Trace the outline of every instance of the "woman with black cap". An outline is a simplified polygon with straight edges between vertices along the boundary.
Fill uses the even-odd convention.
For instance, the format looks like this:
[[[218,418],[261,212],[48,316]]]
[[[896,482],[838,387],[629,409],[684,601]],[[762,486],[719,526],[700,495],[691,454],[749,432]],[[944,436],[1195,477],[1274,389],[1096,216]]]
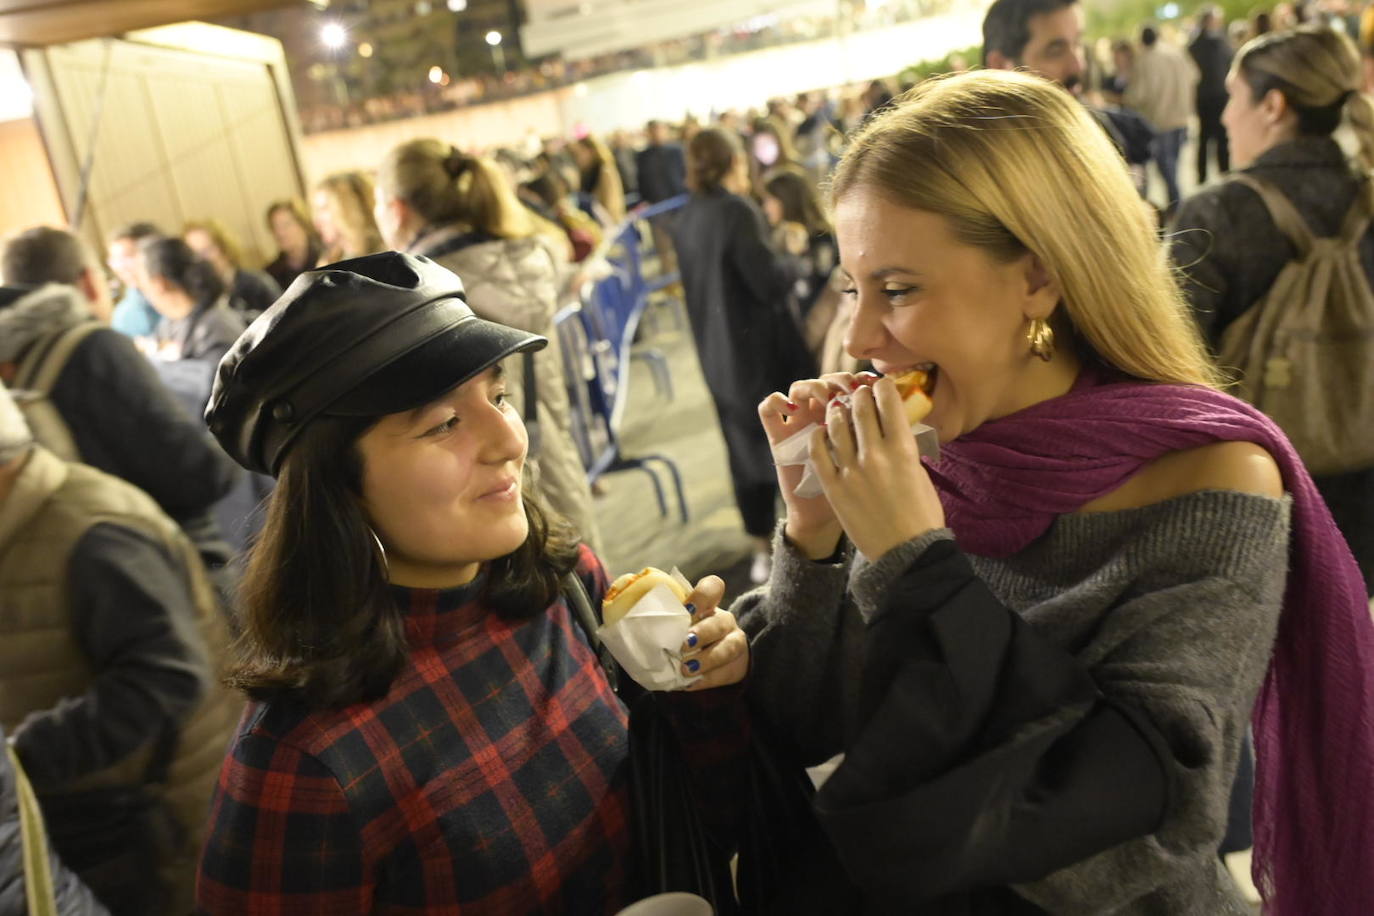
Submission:
[[[238,608],[242,633],[228,679],[254,698],[222,770],[198,882],[198,908],[205,913],[525,912],[613,912],[626,901],[629,855],[626,715],[569,608],[571,572],[595,603],[605,593],[606,576],[595,556],[543,513],[522,480],[527,441],[521,418],[505,401],[502,359],[545,346],[545,338],[480,319],[466,305],[460,279],[429,260],[393,252],[346,261],[302,276],[291,292],[255,321],[222,362],[206,420],[221,443],[243,466],[278,477],[262,533],[250,557]],[[700,691],[740,681],[749,663],[744,638],[729,613],[715,610],[723,585],[708,577],[690,597],[697,610],[684,673],[702,675],[689,692],[659,695],[699,733],[730,737],[740,714],[737,691]]]

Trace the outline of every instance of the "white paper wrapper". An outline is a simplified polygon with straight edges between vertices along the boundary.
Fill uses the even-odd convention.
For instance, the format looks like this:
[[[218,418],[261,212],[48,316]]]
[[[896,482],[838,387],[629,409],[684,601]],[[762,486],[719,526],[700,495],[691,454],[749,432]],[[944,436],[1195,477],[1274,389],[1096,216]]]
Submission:
[[[801,498],[815,498],[823,494],[822,485],[809,458],[809,441],[816,424],[809,424],[773,447],[774,461],[779,466],[805,465],[802,478],[794,491]],[[912,425],[912,430],[916,437],[919,455],[937,461],[940,453],[938,435],[935,429],[923,423]]]
[[[597,633],[626,672],[639,684],[649,690],[674,690],[686,687],[700,676],[687,677],[681,673],[682,654],[681,649],[691,625],[691,617],[682,603],[668,586],[659,585],[647,593],[616,623],[599,627]],[[692,587],[675,567],[669,574],[690,593]]]

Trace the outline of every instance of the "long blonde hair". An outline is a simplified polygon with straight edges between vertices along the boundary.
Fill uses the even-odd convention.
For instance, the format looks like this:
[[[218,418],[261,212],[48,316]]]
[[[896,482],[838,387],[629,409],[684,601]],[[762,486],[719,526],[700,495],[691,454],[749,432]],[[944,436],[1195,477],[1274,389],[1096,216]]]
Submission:
[[[594,161],[597,174],[594,186],[590,190],[615,223],[625,219],[626,207],[623,186],[614,156],[604,142],[597,137],[588,135],[575,141]],[[585,174],[580,167],[579,171],[585,183]]]
[[[1005,263],[1032,252],[1062,290],[1061,311],[1078,341],[1100,361],[1141,380],[1219,387],[1222,379],[1210,359],[1169,264],[1166,251],[1115,147],[1085,109],[1061,88],[1039,77],[1011,71],[980,71],[925,81],[857,134],[834,174],[831,197],[837,200],[858,186],[874,189],[896,204],[945,216],[956,237]]]
[[[402,201],[432,227],[460,224],[502,239],[528,238],[536,229],[528,209],[521,204],[500,168],[489,159],[469,155],[439,140],[426,138],[409,141],[391,149],[378,170],[378,182],[385,197]]]
[[[1358,140],[1359,148],[1355,161],[1362,171],[1374,170],[1374,101],[1362,91],[1363,73],[1359,51],[1350,39],[1327,26],[1309,25],[1285,31],[1267,33],[1247,43],[1236,55],[1233,68],[1248,84],[1257,103],[1274,88],[1281,93],[1297,116],[1299,134],[1323,136],[1332,134],[1344,119]]]
[[[328,263],[383,251],[386,246],[373,216],[373,181],[362,171],[345,171],[329,175],[316,185],[316,190],[324,192],[332,201],[343,239],[342,243],[322,254],[322,263]]]

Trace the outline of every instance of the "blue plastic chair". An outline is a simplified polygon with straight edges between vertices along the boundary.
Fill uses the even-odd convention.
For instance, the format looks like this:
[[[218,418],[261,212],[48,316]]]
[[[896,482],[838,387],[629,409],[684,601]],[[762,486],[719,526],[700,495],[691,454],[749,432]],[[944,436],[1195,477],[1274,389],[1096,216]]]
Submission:
[[[613,312],[608,323],[592,301],[589,307],[570,305],[559,311],[555,319],[564,358],[565,378],[573,411],[573,431],[589,480],[593,482],[607,474],[625,470],[640,470],[648,474],[653,485],[661,516],[669,515],[663,484],[654,464],[661,464],[666,468],[676,491],[679,512],[684,523],[690,520],[681,474],[675,462],[660,453],[633,457],[622,454],[619,436],[629,391],[630,348],[638,322],[638,314],[631,312],[625,324],[615,325]],[[598,336],[609,327],[618,327],[620,338],[616,342]]]

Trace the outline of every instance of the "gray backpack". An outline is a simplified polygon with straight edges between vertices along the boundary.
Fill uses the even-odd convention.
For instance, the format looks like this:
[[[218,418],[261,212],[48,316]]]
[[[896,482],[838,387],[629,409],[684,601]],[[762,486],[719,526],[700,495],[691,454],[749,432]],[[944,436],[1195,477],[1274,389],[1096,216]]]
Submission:
[[[1283,267],[1269,292],[1224,331],[1219,354],[1222,370],[1238,372],[1235,394],[1262,410],[1285,432],[1313,475],[1325,475],[1374,466],[1374,296],[1358,253],[1374,212],[1368,179],[1361,186],[1337,236],[1317,238],[1282,191],[1241,173],[1232,178],[1259,193],[1275,224],[1296,248],[1296,256]]]

